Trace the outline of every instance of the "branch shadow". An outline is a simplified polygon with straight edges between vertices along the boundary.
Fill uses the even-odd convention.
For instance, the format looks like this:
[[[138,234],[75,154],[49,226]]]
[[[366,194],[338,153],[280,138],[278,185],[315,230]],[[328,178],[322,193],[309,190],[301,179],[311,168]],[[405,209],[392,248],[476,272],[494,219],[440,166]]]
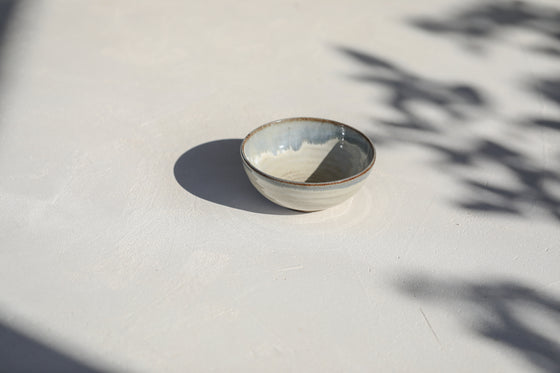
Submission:
[[[542,37],[545,44],[533,47],[534,51],[553,56],[558,53],[558,43],[560,43],[560,13],[557,8],[543,5],[538,5],[523,1],[503,1],[485,1],[463,9],[450,15],[445,19],[430,17],[417,17],[408,21],[414,26],[425,31],[449,36],[455,41],[460,43],[472,51],[479,52],[483,50],[485,43],[497,40],[507,32],[515,29],[529,31]]]
[[[414,108],[419,104],[435,107],[450,118],[461,121],[466,120],[469,116],[469,110],[474,108],[479,109],[487,107],[487,100],[479,89],[464,83],[453,83],[441,82],[427,78],[406,69],[378,56],[353,49],[344,47],[337,47],[338,51],[369,69],[368,73],[353,77],[357,80],[384,88],[388,94],[386,100],[387,105],[391,107],[400,114],[401,120],[397,121],[381,120],[384,124],[403,128],[436,132],[436,128]]]
[[[537,80],[530,83],[528,88],[541,97],[542,97],[549,102],[555,105],[560,109],[560,78],[543,79]],[[528,123],[534,126],[556,130],[560,130],[560,118],[546,118],[541,117],[529,119]]]
[[[6,325],[0,324],[0,372],[8,372],[12,373],[21,372],[40,372],[44,373],[57,372],[95,373],[108,372],[75,359],[40,342]]]
[[[560,174],[552,168],[530,157],[514,147],[508,141],[488,138],[473,132],[465,139],[460,138],[461,134],[455,130],[458,124],[468,124],[473,115],[485,115],[490,112],[490,101],[479,88],[464,82],[442,82],[413,72],[374,54],[338,46],[338,51],[368,70],[365,74],[356,76],[358,80],[386,93],[385,104],[399,115],[402,120],[392,121],[375,118],[374,125],[390,134],[382,139],[380,146],[403,143],[417,145],[429,150],[435,154],[434,168],[442,169],[468,192],[467,196],[455,201],[455,205],[468,210],[523,216],[527,210],[536,205],[560,221],[560,199],[553,190],[560,189]],[[560,98],[560,82],[555,80],[544,80],[534,84],[532,89],[558,105]],[[491,183],[472,172],[475,168],[485,170],[498,169],[508,174],[515,182],[507,184]],[[435,122],[422,114],[421,108],[428,106],[447,118],[442,123]],[[535,118],[530,124],[558,128],[557,120],[548,118]],[[462,144],[452,144],[454,139]]]
[[[522,206],[538,205],[547,211],[556,219],[560,220],[560,201],[546,185],[560,185],[560,177],[558,173],[544,168],[519,152],[513,149],[506,144],[487,140],[479,140],[477,146],[472,149],[472,153],[477,163],[490,167],[499,167],[506,170],[516,181],[506,186],[500,186],[471,179],[464,179],[463,182],[472,192],[470,201],[463,201],[458,204],[464,208],[472,210],[501,212],[516,214],[520,216],[525,215]]]
[[[0,3],[0,46],[6,42],[6,38],[10,23],[12,19],[15,14],[18,7],[22,2],[17,0],[1,0]],[[2,55],[2,50],[0,47],[0,59]]]
[[[187,151],[179,157],[174,166],[174,176],[179,185],[188,192],[198,197],[211,202],[236,209],[263,214],[286,215],[302,214],[282,207],[271,202],[260,194],[250,183],[243,169],[240,157],[240,147],[243,139],[224,139],[209,142],[199,145]]]
[[[560,373],[560,300],[544,292],[518,282],[509,280],[475,281],[477,282],[445,278],[435,278],[422,274],[408,274],[394,284],[400,291],[409,296],[441,303],[450,309],[468,329],[478,336],[507,348],[541,372]],[[545,332],[541,326],[534,324],[535,316],[555,326],[556,333],[550,330]],[[454,309],[468,310],[457,314]]]
[[[0,0],[0,79],[4,74],[2,61],[3,63],[4,56],[6,52],[6,45],[8,41],[8,37],[10,26],[16,13],[18,9],[25,0]]]

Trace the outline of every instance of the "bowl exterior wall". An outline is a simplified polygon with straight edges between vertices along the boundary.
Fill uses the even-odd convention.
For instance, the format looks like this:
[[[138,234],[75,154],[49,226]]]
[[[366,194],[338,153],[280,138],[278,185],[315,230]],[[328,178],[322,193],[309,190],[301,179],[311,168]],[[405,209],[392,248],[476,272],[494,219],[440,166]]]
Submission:
[[[355,179],[341,183],[324,186],[296,185],[279,182],[262,175],[252,169],[243,162],[244,168],[252,185],[265,197],[271,201],[281,206],[295,210],[308,212],[322,210],[339,204],[346,200],[356,193],[365,181],[369,173],[366,173]]]

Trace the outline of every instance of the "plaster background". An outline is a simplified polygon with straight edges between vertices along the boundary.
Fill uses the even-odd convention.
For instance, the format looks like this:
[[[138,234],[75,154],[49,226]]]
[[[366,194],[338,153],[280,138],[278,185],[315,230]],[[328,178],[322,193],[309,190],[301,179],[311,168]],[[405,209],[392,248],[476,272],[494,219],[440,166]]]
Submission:
[[[560,9],[556,1],[524,3],[539,16],[511,24],[499,17],[475,24],[495,30],[480,35],[422,29],[413,20],[421,18],[461,25],[453,16],[486,3],[443,1],[241,1],[118,1],[4,1],[0,62],[0,370],[147,372],[220,371],[354,371],[555,372],[560,368],[560,132],[558,26],[548,8]],[[345,122],[370,135],[377,147],[378,159],[366,186],[352,199],[332,209],[310,214],[294,213],[268,203],[252,189],[241,169],[237,148],[240,139],[261,123],[292,116],[317,116]],[[511,11],[512,2],[494,2]]]

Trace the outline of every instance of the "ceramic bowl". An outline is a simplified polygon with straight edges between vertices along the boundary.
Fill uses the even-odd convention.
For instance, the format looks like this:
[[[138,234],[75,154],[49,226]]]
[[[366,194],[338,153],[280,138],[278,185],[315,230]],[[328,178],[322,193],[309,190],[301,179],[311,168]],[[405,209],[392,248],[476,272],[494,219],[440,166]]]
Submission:
[[[322,210],[340,203],[352,196],[363,184],[370,172],[375,161],[375,149],[368,137],[350,126],[330,120],[314,118],[302,117],[283,119],[268,123],[252,131],[241,144],[241,156],[244,168],[250,181],[259,192],[274,203],[297,211],[313,211]]]

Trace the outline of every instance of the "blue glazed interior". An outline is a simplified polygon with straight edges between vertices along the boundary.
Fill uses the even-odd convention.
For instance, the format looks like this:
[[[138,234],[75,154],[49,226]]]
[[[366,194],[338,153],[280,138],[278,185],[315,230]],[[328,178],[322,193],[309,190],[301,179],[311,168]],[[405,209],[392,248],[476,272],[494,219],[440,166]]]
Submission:
[[[351,177],[358,174],[370,166],[374,158],[374,151],[369,140],[364,135],[348,126],[318,119],[290,119],[271,123],[254,131],[244,143],[243,149],[246,159],[255,166],[253,161],[264,153],[275,155],[287,150],[298,151],[304,143],[311,144],[325,144],[330,142],[334,144],[317,169],[303,182],[310,183],[320,183],[331,182]]]

